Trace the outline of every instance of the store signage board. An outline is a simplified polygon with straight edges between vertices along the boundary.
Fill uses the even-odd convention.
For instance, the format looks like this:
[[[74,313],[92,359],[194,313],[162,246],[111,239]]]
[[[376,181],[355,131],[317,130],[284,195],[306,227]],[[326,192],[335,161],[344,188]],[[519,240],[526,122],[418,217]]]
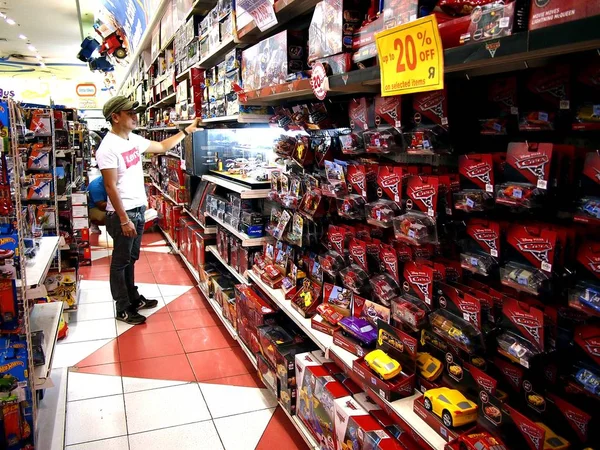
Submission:
[[[129,53],[133,54],[138,47],[145,30],[149,21],[148,12],[148,0],[102,0],[102,5],[107,18],[105,22],[118,25],[123,29],[129,44]]]
[[[263,32],[274,26],[278,23],[272,2],[269,0],[237,0],[237,5],[246,11],[251,15],[260,31]]]
[[[438,29],[437,21],[434,14],[387,30],[376,35],[376,42],[380,66],[382,96],[390,96],[429,91],[440,90],[444,88],[444,57],[442,44]]]
[[[311,79],[310,83],[313,91],[318,100],[324,100],[326,96],[327,92],[327,75],[326,70],[323,64],[318,62],[313,65]]]

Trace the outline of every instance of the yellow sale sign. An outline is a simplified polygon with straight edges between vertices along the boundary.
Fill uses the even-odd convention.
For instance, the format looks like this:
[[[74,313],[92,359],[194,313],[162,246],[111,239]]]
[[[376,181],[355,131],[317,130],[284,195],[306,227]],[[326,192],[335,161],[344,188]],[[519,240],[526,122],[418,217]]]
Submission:
[[[381,96],[389,96],[444,89],[444,60],[443,49],[435,15],[431,15],[384,31],[376,35],[376,42],[380,65],[381,87]]]

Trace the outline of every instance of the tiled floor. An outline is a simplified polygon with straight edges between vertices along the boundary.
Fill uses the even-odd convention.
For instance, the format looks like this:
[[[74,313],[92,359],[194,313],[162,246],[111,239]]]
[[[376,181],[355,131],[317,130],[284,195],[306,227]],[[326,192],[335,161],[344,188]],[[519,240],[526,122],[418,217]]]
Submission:
[[[248,359],[197,289],[178,257],[171,254],[159,233],[148,233],[143,236],[142,256],[136,265],[136,281],[142,295],[159,300],[159,307],[143,313],[149,317],[146,324],[134,327],[115,321],[108,279],[111,251],[97,246],[93,253],[93,266],[82,269],[82,292],[79,311],[69,324],[69,336],[56,346],[53,368],[69,367],[65,440],[65,448],[69,450],[152,450],[223,449],[227,450],[264,449],[305,449],[305,444],[271,394],[265,389]]]

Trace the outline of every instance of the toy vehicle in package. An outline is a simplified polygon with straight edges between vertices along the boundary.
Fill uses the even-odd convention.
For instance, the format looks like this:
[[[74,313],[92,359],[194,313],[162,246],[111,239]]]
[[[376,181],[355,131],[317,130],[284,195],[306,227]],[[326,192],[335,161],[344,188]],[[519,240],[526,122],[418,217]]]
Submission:
[[[378,335],[377,331],[370,322],[363,318],[353,317],[345,317],[338,322],[338,324],[342,329],[342,333],[345,335],[349,335],[357,339],[365,345],[372,345],[377,339]]]
[[[332,325],[337,325],[339,321],[345,317],[345,316],[341,314],[331,306],[328,303],[324,303],[317,306],[317,311],[321,316],[321,317]]]
[[[471,354],[481,342],[481,333],[472,324],[461,318],[445,310],[441,309],[430,314],[429,317],[430,324],[434,332],[447,341],[456,345]]]
[[[405,294],[401,297],[399,297],[392,300],[391,309],[391,313],[392,317],[395,321],[406,325],[414,331],[418,331],[425,323],[426,319],[426,311],[422,302],[409,294]]]
[[[578,215],[584,217],[593,219],[600,220],[600,198],[594,197],[584,197],[579,201],[578,210]]]
[[[318,257],[322,270],[330,276],[335,277],[347,264],[343,257],[336,252],[331,250]]]
[[[338,213],[341,217],[349,219],[364,219],[365,215],[365,200],[361,195],[351,194],[341,199],[337,199],[337,205]]]
[[[379,200],[377,201],[366,205],[367,222],[379,226],[386,227],[391,227],[394,219],[398,214],[400,210],[397,204],[390,200]]]
[[[582,311],[596,315],[600,315],[600,288],[596,286],[585,283],[581,283],[569,291],[569,305],[574,308]]]
[[[401,373],[402,369],[400,364],[381,349],[376,349],[364,356],[364,362],[383,380],[389,380]]]
[[[455,209],[467,212],[476,211],[483,211],[493,207],[493,197],[490,193],[480,190],[461,190],[461,191],[453,193],[454,205]]]
[[[531,360],[539,351],[527,340],[509,332],[505,332],[497,337],[498,351],[512,360],[528,368]]]
[[[549,280],[549,277],[542,270],[513,263],[509,263],[500,269],[500,275],[502,284],[513,288],[517,290],[527,292],[534,295],[538,295],[545,285]]]
[[[435,220],[426,214],[418,212],[410,212],[393,219],[395,238],[401,241],[407,242],[414,245],[421,245],[433,243],[437,243],[437,230]]]
[[[354,263],[340,271],[340,273],[343,285],[347,288],[358,294],[366,287],[369,281],[369,275],[359,266]]]
[[[372,290],[374,299],[383,305],[389,307],[393,298],[399,295],[400,291],[399,287],[395,280],[389,274],[380,274],[369,280]]]
[[[595,395],[600,395],[600,377],[592,372],[592,371],[585,368],[581,368],[575,376],[576,381],[587,391]]]
[[[461,253],[460,256],[461,263],[461,267],[474,273],[476,273],[484,276],[488,276],[491,272],[496,263],[495,259],[489,255],[485,254],[471,253]]]
[[[537,187],[532,184],[526,183],[505,183],[496,186],[496,203],[514,207],[528,208],[533,208],[539,206],[539,196],[543,194]]]

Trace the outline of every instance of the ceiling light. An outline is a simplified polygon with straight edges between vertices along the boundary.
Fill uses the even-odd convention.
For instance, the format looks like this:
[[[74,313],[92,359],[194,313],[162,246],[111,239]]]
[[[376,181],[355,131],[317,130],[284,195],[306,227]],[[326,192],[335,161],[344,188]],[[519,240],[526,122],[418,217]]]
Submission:
[[[38,54],[37,53],[36,57],[38,60],[42,60],[42,56]]]
[[[16,23],[13,19],[9,18],[5,18],[7,24],[8,23],[10,25],[16,25]]]
[[[25,35],[21,34],[18,36],[18,37],[23,40],[27,40],[27,37]]]
[[[39,64],[40,68],[46,68],[46,65],[42,62]]]
[[[28,49],[33,52],[37,51],[35,47],[32,45],[28,45]]]

